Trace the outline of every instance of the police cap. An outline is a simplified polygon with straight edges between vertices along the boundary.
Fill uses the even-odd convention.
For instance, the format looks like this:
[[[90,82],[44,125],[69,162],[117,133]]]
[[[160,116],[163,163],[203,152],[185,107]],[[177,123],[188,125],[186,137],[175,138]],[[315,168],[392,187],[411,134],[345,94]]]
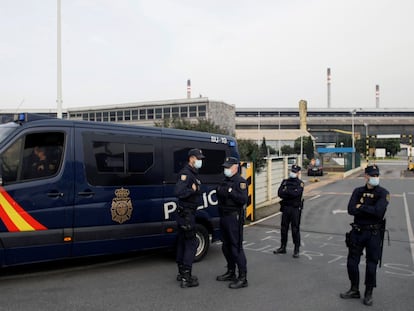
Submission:
[[[239,162],[237,158],[233,157],[228,157],[224,160],[226,161],[221,165],[224,167],[228,168],[235,164],[239,164]]]
[[[297,165],[293,164],[291,168],[291,171],[295,173],[299,173],[297,172],[301,171],[301,167]]]
[[[202,150],[198,149],[190,149],[188,153],[188,157],[194,156],[198,159],[202,159],[205,158],[205,157],[202,152]]]
[[[378,166],[374,165],[370,165],[365,168],[365,174],[369,175],[370,176],[379,175],[379,170]]]

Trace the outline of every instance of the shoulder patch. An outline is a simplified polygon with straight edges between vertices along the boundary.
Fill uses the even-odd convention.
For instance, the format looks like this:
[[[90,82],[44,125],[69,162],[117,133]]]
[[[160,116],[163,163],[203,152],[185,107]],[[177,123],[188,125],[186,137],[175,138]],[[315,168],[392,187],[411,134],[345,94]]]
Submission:
[[[242,182],[244,183],[240,183],[240,187],[242,190],[246,189],[247,186],[246,183]]]
[[[390,196],[389,192],[386,196],[387,203],[388,202],[390,202]]]
[[[302,186],[300,187],[304,187],[304,183],[302,181],[300,185]]]
[[[187,179],[187,175],[183,175],[185,174],[181,175],[181,179],[180,177],[181,181],[185,181]]]

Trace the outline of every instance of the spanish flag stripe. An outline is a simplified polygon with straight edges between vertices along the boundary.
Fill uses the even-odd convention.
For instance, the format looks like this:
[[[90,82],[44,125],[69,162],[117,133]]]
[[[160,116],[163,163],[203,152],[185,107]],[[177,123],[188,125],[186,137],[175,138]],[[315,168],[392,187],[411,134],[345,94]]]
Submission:
[[[42,230],[46,230],[47,228],[41,224],[31,216],[11,197],[9,195],[4,189],[5,188],[0,187],[0,204],[5,213],[10,221],[17,227],[17,231],[25,231]],[[6,225],[10,231],[9,227]],[[2,216],[3,222],[4,220]]]
[[[8,215],[3,207],[3,205],[4,204],[0,203],[0,219],[2,220],[6,227],[9,232],[21,231],[14,225],[14,223],[13,222]],[[1,194],[0,195],[0,202],[2,198],[3,198]]]

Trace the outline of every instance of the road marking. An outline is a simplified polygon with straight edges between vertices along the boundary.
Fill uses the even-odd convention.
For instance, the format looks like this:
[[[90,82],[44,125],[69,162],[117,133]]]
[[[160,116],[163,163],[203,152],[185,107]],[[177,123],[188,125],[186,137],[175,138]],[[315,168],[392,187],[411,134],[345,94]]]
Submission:
[[[406,196],[405,191],[403,194],[405,212],[406,214],[407,228],[409,239],[411,252],[413,263],[414,265],[414,235],[410,217],[409,212]]]
[[[282,213],[280,212],[276,212],[276,213],[269,216],[263,218],[259,220],[252,222],[251,223],[244,226],[245,227],[249,227],[257,224],[274,217]]]
[[[348,213],[348,211],[347,210],[337,209],[335,210],[332,211],[332,212],[334,215],[340,213]]]
[[[309,201],[319,198],[321,195],[317,195],[313,196],[313,197],[309,199]]]

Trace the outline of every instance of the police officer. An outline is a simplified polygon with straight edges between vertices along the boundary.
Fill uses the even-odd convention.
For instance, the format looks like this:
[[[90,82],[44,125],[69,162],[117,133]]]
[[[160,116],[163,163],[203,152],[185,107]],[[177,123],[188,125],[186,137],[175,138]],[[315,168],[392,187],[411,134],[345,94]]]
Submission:
[[[228,157],[223,165],[225,178],[217,189],[217,193],[220,216],[220,225],[222,237],[222,251],[227,263],[227,271],[223,275],[217,276],[217,281],[231,281],[229,288],[236,289],[248,286],[247,275],[247,263],[242,244],[243,240],[244,208],[248,200],[247,183],[245,179],[239,174],[239,162],[237,158],[232,157]],[[238,277],[236,277],[236,265],[238,269]]]
[[[177,216],[177,228],[178,232],[176,261],[178,266],[179,273],[176,280],[181,281],[181,288],[194,287],[199,285],[197,277],[192,276],[192,266],[198,245],[196,237],[195,224],[195,215],[197,207],[201,205],[201,183],[198,177],[198,171],[202,166],[202,161],[205,157],[200,149],[191,149],[188,153],[188,164],[180,171],[178,180],[175,187],[175,194],[178,199]]]
[[[303,207],[303,197],[304,185],[303,181],[299,179],[301,172],[301,167],[297,165],[292,165],[291,170],[289,173],[289,178],[283,180],[278,190],[278,195],[281,199],[281,207],[280,209],[282,213],[281,224],[281,246],[272,253],[277,254],[285,254],[288,236],[289,225],[291,225],[292,236],[294,245],[293,258],[299,258],[300,238],[300,225],[301,211]]]
[[[373,300],[372,295],[373,289],[376,285],[376,273],[377,265],[381,257],[383,235],[385,228],[385,222],[384,217],[390,196],[388,191],[379,185],[379,168],[375,165],[368,165],[365,170],[365,185],[354,189],[348,205],[348,214],[354,216],[354,223],[351,224],[352,230],[346,234],[346,243],[349,250],[347,260],[347,268],[348,274],[351,284],[351,288],[346,292],[339,294],[342,299],[356,298],[360,298],[359,285],[359,267],[360,258],[365,247],[366,257],[365,292],[363,303],[366,305],[373,305]]]

